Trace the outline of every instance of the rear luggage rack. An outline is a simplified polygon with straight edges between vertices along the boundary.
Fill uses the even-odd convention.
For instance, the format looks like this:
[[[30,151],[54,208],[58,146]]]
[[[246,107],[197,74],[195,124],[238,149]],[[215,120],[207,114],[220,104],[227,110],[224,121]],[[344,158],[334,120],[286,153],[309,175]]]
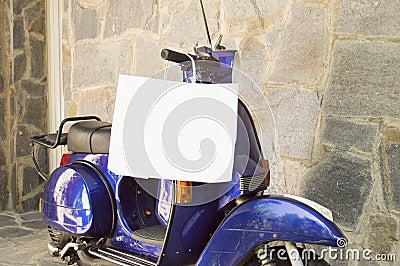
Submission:
[[[48,148],[50,148],[52,149],[60,145],[66,145],[67,143],[67,141],[68,133],[61,133],[60,139],[57,143],[57,137],[58,133],[52,133],[54,134],[50,134],[44,135],[34,136],[31,138],[31,142],[37,143]]]
[[[94,120],[101,121],[100,117],[94,116],[81,116],[79,117],[75,117],[65,118],[61,123],[56,133],[44,135],[35,136],[31,137],[31,144],[32,150],[31,154],[36,170],[40,177],[42,177],[46,182],[48,178],[44,175],[39,166],[36,160],[34,146],[35,142],[36,143],[47,148],[53,149],[61,145],[66,145],[68,138],[68,133],[63,133],[63,129],[64,125],[68,122],[88,120]]]
[[[80,117],[75,117],[65,118],[61,123],[56,133],[44,135],[37,136],[33,136],[31,139],[32,144],[33,143],[37,143],[48,148],[53,149],[60,145],[66,145],[67,143],[67,133],[62,133],[64,125],[68,122],[78,121],[89,120],[94,120],[101,121],[101,119],[96,116],[82,116]]]
[[[103,246],[94,246],[90,248],[89,247],[88,252],[93,256],[95,256],[118,265],[125,266],[157,266],[157,258],[150,257],[137,255],[132,254],[121,251],[114,248]]]

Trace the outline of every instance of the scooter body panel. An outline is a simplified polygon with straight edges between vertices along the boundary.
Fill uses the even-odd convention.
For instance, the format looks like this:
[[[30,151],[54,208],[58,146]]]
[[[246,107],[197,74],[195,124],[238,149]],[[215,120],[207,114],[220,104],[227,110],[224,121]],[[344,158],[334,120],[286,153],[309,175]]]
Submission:
[[[274,241],[283,241],[305,243],[332,246],[337,246],[338,241],[345,237],[336,225],[317,211],[306,205],[293,199],[277,196],[263,196],[255,198],[244,203],[235,208],[223,221],[213,236],[202,254],[198,260],[196,265],[235,265],[241,261],[253,248],[262,243]]]
[[[132,238],[131,234],[135,230],[158,224],[155,214],[155,198],[150,195],[140,187],[134,178],[117,175],[107,169],[109,154],[95,154],[73,153],[67,163],[80,162],[88,162],[101,172],[111,187],[113,195],[115,199],[115,221],[113,233],[109,240],[110,245],[119,249],[150,256],[157,257],[161,254],[162,246],[160,245],[149,244]],[[112,216],[105,208],[102,217],[108,216]],[[152,215],[148,216],[144,215],[145,211],[149,211]],[[87,234],[87,236],[94,237],[97,235]],[[153,187],[157,185],[152,184]]]
[[[161,255],[162,245],[151,244],[140,241],[132,237],[132,231],[159,224],[156,214],[157,205],[156,204],[156,199],[150,195],[141,187],[139,185],[133,177],[121,177],[116,184],[116,193],[117,211],[118,217],[115,231],[112,238],[110,238],[109,243],[112,247],[143,255],[146,255],[157,258]],[[145,212],[150,212],[149,216],[145,216]]]
[[[106,187],[99,175],[94,169],[84,164],[76,163],[58,168],[52,174],[45,189],[42,209],[45,222],[50,226],[57,229],[78,235],[89,235],[95,237],[100,237],[109,236],[112,232],[113,221],[112,200],[107,192]]]
[[[161,257],[160,255],[159,265],[193,265],[202,252],[210,238],[224,217],[223,211],[218,211],[219,200],[215,200],[196,206],[190,205],[174,205],[172,211],[172,219],[169,224],[166,238]]]

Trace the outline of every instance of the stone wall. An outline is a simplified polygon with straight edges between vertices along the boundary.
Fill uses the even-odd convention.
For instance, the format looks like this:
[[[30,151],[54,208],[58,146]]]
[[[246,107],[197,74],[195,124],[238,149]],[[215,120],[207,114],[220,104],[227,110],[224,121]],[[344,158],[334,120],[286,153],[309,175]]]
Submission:
[[[2,187],[0,190],[0,196],[2,200],[2,209],[4,209],[7,205],[8,198],[9,196],[7,188],[8,180],[7,153],[8,151],[8,144],[6,139],[7,129],[6,131],[7,121],[7,96],[5,87],[8,82],[8,68],[9,68],[7,60],[2,60],[0,63],[0,128],[0,175]],[[0,58],[5,58],[6,50],[6,31],[0,31]],[[0,27],[4,29],[6,24],[5,13],[5,4],[0,2]]]
[[[38,210],[39,197],[44,185],[40,177],[36,174],[30,156],[31,149],[29,143],[30,137],[35,134],[42,134],[46,131],[47,103],[47,89],[45,51],[45,0],[27,1],[20,0],[14,1],[9,0],[0,2],[0,27],[3,29],[0,34],[0,56],[1,60],[0,69],[0,204],[0,210],[7,209],[21,211]],[[42,150],[39,154],[42,168],[47,172],[47,157],[46,152]]]
[[[350,239],[349,248],[371,248],[374,253],[400,253],[398,226],[400,219],[400,90],[399,7],[394,1],[318,0],[254,0],[250,1],[204,0],[211,33],[214,40],[221,32],[224,36],[224,46],[239,50],[243,70],[261,86],[270,103],[276,123],[278,162],[272,177],[274,189],[308,197],[331,209],[338,224]],[[167,48],[190,51],[192,42],[207,43],[198,1],[162,0],[145,1],[133,0],[64,0],[63,47],[65,116],[96,114],[106,120],[111,121],[118,73],[151,76],[166,65],[159,58],[160,49]],[[331,262],[338,265],[366,265],[366,263],[348,262]],[[379,265],[375,261],[368,265]]]

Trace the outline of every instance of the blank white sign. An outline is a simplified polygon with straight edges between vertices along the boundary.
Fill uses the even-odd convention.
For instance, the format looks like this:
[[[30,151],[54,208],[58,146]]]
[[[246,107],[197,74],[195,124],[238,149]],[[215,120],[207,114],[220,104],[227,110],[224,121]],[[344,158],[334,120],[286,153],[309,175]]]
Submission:
[[[144,178],[162,178],[175,180],[192,181],[211,183],[231,181],[232,177],[233,162],[237,129],[238,84],[196,84],[124,75],[120,75],[119,79],[116,99],[110,145],[108,168],[116,174]]]

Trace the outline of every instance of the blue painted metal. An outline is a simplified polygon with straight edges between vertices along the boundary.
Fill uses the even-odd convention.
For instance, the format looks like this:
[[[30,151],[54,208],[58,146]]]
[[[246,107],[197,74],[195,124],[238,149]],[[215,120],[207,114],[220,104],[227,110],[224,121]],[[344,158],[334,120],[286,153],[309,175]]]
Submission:
[[[224,217],[224,213],[222,210],[218,211],[219,200],[214,200],[202,205],[193,206],[175,205],[173,207],[172,213],[173,215],[168,227],[167,236],[163,247],[162,256],[160,256],[159,265],[186,265],[195,263],[197,259],[208,242],[210,237],[214,232]]]
[[[232,73],[234,58],[236,54],[237,50],[224,50],[222,51],[214,51],[212,54],[213,57],[220,60],[220,62],[216,61],[204,60],[196,60],[197,73],[196,78],[198,83],[232,83]],[[190,83],[193,73],[190,60],[182,67],[183,73],[183,81]],[[212,75],[209,74],[212,73]]]
[[[219,60],[221,67],[229,68],[233,68],[233,64],[235,56],[237,52],[237,50],[221,50],[217,51],[213,51],[212,54],[213,57]]]
[[[166,227],[168,226],[169,219],[171,215],[173,200],[173,185],[174,185],[172,180],[162,179],[160,181],[159,179],[159,184],[157,194],[158,197],[156,203],[156,216],[160,223]]]
[[[154,245],[139,241],[131,237],[133,231],[139,229],[159,224],[156,216],[155,205],[156,200],[137,184],[136,180],[131,177],[122,177],[118,182],[116,186],[117,190],[116,191],[117,207],[118,219],[115,233],[110,241],[110,244],[115,247],[128,251],[158,258],[161,253],[162,247],[161,245]],[[146,217],[143,212],[148,209],[152,214],[150,217]]]
[[[138,254],[151,256],[157,260],[161,253],[162,249],[162,245],[154,245],[139,241],[131,237],[132,231],[130,228],[126,227],[120,222],[119,222],[116,227],[115,233],[109,242],[109,245],[118,249],[133,253],[138,253]]]
[[[73,153],[69,160],[69,163],[80,160],[89,162],[96,166],[104,175],[109,182],[115,195],[117,210],[115,231],[110,240],[110,244],[117,248],[135,253],[135,252],[146,255],[158,258],[162,250],[162,246],[148,244],[137,240],[131,237],[132,232],[135,230],[158,224],[155,214],[155,198],[150,195],[138,185],[134,178],[117,175],[107,169],[108,161],[108,154],[91,154]],[[144,212],[147,208],[152,212],[152,217],[145,217]]]
[[[201,256],[197,261],[197,265],[235,265],[241,261],[245,255],[255,247],[261,243],[273,241],[284,241],[315,244],[330,246],[336,246],[339,239],[344,238],[343,234],[337,226],[322,215],[310,207],[300,202],[284,197],[269,197],[265,196],[255,198],[244,203],[235,208],[223,221],[211,239]]]
[[[162,251],[162,246],[152,245],[135,240],[131,237],[132,231],[159,223],[155,215],[155,199],[140,188],[133,178],[116,175],[107,169],[108,159],[108,154],[93,154],[73,153],[70,158],[67,165],[56,169],[52,174],[45,188],[43,207],[43,216],[46,224],[59,230],[79,235],[98,238],[110,235],[111,222],[113,217],[110,205],[105,202],[108,195],[97,173],[87,165],[83,165],[78,161],[85,161],[89,162],[102,172],[112,188],[116,200],[117,210],[115,230],[110,241],[112,246],[132,252],[158,257]],[[150,209],[152,217],[144,217],[144,209]],[[134,214],[138,217],[133,219]]]
[[[77,163],[76,163],[56,169],[52,174],[48,182],[44,192],[43,207],[43,216],[46,223],[50,226],[60,230],[80,235],[88,235],[96,237],[103,237],[111,234],[113,216],[111,202],[106,189],[100,178],[96,172],[88,166]]]

